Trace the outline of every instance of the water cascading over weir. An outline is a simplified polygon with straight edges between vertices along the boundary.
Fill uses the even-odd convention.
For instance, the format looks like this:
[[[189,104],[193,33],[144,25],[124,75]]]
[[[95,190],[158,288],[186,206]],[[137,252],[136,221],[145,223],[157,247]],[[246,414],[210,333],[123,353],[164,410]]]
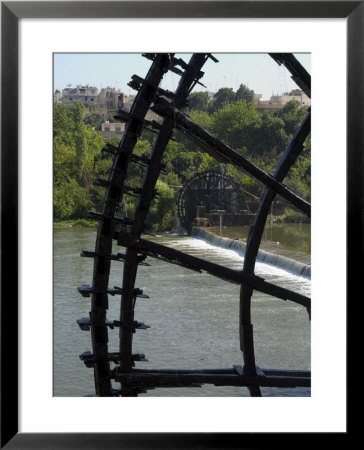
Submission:
[[[275,266],[286,270],[295,274],[309,278],[311,277],[311,265],[305,262],[298,261],[279,254],[269,252],[259,249],[257,256],[256,261]],[[226,237],[218,236],[205,229],[197,228],[192,228],[191,233],[192,236],[202,239],[218,247],[232,250],[241,255],[245,255],[247,244],[243,240],[230,239]]]
[[[282,183],[290,169],[302,151],[305,140],[310,132],[310,110],[292,138],[273,175],[265,172],[193,122],[183,111],[188,95],[203,76],[202,68],[209,58],[218,63],[217,59],[210,54],[196,53],[186,62],[169,54],[143,54],[152,62],[145,79],[135,76],[129,85],[138,91],[130,112],[120,111],[117,118],[125,123],[124,134],[118,146],[107,145],[104,150],[112,156],[113,162],[108,179],[97,179],[96,183],[106,189],[102,211],[90,214],[99,221],[95,250],[84,250],[80,256],[92,258],[94,264],[92,283],[83,285],[78,288],[81,295],[90,299],[91,309],[89,316],[77,320],[81,329],[91,332],[92,350],[79,355],[82,361],[94,371],[95,395],[100,397],[119,396],[125,397],[136,396],[151,389],[167,387],[193,387],[209,384],[217,386],[238,386],[247,388],[251,396],[261,396],[261,387],[308,387],[311,383],[311,374],[309,370],[264,368],[257,367],[255,360],[254,337],[251,315],[251,297],[255,290],[271,295],[279,299],[292,302],[307,310],[309,321],[312,301],[306,296],[266,281],[254,271],[263,231],[272,202],[277,194],[310,218],[310,205]],[[155,188],[159,175],[166,171],[161,159],[175,128],[221,163],[231,165],[263,184],[265,188],[260,200],[245,250],[243,270],[234,270],[140,237],[145,231],[145,221],[155,194]],[[233,361],[230,368],[177,370],[165,368],[151,370],[135,368],[135,361],[146,361],[145,354],[133,353],[133,335],[149,327],[134,318],[136,301],[143,301],[149,296],[136,285],[138,267],[145,264],[145,258],[158,258],[193,271],[203,271],[220,279],[240,286],[239,338],[243,361]],[[310,97],[310,76],[292,54],[269,54],[277,63],[286,67],[299,87]],[[137,156],[133,150],[144,128],[152,128],[156,135],[151,155],[147,157]],[[127,186],[126,181],[129,165],[140,164],[145,171],[142,183],[138,188]],[[132,217],[124,217],[117,214],[124,195],[138,195],[137,203]],[[181,76],[175,93],[159,88],[162,79],[169,70]],[[119,286],[109,286],[111,264],[123,262],[123,275]],[[120,317],[113,319],[107,317],[109,295],[120,298]],[[119,348],[111,351],[109,347],[109,333],[119,331]],[[145,119],[149,108],[163,119],[161,123]],[[124,250],[113,253],[114,242]],[[116,390],[111,383],[116,383],[121,386]]]

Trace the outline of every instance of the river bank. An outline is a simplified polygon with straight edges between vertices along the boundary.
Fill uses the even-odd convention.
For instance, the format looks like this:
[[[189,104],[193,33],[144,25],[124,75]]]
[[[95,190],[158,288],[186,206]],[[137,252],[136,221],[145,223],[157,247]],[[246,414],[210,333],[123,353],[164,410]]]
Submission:
[[[98,226],[98,222],[93,220],[85,219],[74,219],[76,220],[71,220],[57,221],[53,222],[53,227],[58,229],[79,228],[95,228]]]

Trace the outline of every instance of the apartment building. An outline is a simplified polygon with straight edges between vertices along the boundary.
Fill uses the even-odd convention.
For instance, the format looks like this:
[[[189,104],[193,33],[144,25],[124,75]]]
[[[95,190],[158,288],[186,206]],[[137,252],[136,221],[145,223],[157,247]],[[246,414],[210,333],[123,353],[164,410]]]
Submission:
[[[80,85],[75,88],[68,87],[62,90],[62,104],[69,104],[73,102],[78,101],[86,107],[93,105],[98,103],[98,90],[96,87],[88,86],[82,86]]]
[[[102,88],[98,96],[98,103],[101,108],[112,109],[121,109],[124,103],[124,94],[120,92],[119,92],[115,90],[117,89],[108,87],[106,88]]]

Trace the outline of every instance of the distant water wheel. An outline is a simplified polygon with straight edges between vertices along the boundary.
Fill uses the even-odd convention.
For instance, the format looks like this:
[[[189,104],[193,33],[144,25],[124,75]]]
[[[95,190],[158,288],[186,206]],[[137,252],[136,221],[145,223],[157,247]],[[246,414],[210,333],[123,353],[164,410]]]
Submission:
[[[177,203],[177,213],[181,224],[190,234],[192,225],[199,226],[217,225],[219,212],[224,215],[229,225],[233,225],[238,224],[237,219],[244,215],[254,216],[246,199],[246,195],[252,197],[250,194],[243,191],[241,186],[230,177],[221,172],[207,171],[195,176],[188,181],[179,192]]]
[[[197,54],[193,55],[188,63],[170,54],[143,54],[153,62],[145,79],[133,75],[130,86],[139,91],[129,113],[120,111],[118,118],[126,123],[123,137],[118,147],[106,146],[105,150],[111,154],[113,162],[108,179],[97,179],[97,184],[104,187],[106,192],[102,211],[90,213],[100,222],[94,251],[83,251],[82,256],[94,259],[93,284],[80,286],[79,291],[83,296],[92,298],[90,316],[77,320],[81,329],[91,331],[92,351],[80,355],[86,366],[94,369],[95,396],[135,396],[150,389],[166,387],[191,387],[207,383],[219,386],[240,386],[248,388],[252,396],[261,396],[260,386],[287,387],[310,386],[311,374],[306,370],[289,370],[261,369],[255,365],[253,326],[251,320],[251,297],[254,290],[299,304],[310,313],[311,299],[296,292],[268,282],[254,274],[255,262],[263,230],[272,201],[277,193],[305,214],[310,216],[310,205],[281,183],[303,148],[303,144],[310,131],[310,116],[309,112],[285,152],[273,176],[263,171],[191,121],[183,112],[188,95],[203,75],[202,68],[208,57],[218,62],[211,54]],[[221,163],[233,165],[267,186],[261,198],[247,246],[243,270],[234,270],[184,253],[141,237],[145,230],[145,220],[155,193],[155,186],[160,173],[166,171],[162,163],[163,154],[175,128],[182,132]],[[240,308],[240,345],[244,361],[226,369],[182,370],[163,369],[157,370],[135,369],[135,361],[145,361],[144,354],[133,354],[133,334],[149,327],[134,319],[135,302],[148,296],[135,286],[138,266],[144,264],[146,257],[157,258],[197,271],[205,271],[223,280],[241,285]],[[310,97],[310,77],[292,54],[270,54],[280,64],[284,64],[301,89]],[[222,190],[222,176],[211,173],[195,180],[197,184],[209,185],[209,190],[231,193],[229,203],[222,203],[224,208],[233,208],[233,188],[240,190],[228,179]],[[144,129],[152,127],[156,135],[151,155],[147,158],[136,155],[133,150]],[[141,186],[130,188],[126,183],[128,169],[131,164],[144,166],[145,172]],[[138,195],[138,200],[132,217],[123,217],[117,214],[124,195]],[[169,70],[181,76],[179,84],[174,93],[158,88],[162,78]],[[109,286],[110,268],[116,261],[124,263],[122,280],[119,286]],[[120,296],[120,317],[111,321],[107,316],[109,295]],[[119,331],[119,349],[109,350],[108,332],[115,329]],[[144,119],[149,109],[164,118],[160,124]],[[125,250],[113,253],[112,246],[114,242]],[[120,384],[120,389],[113,388],[112,381]],[[214,193],[215,203],[220,199]]]

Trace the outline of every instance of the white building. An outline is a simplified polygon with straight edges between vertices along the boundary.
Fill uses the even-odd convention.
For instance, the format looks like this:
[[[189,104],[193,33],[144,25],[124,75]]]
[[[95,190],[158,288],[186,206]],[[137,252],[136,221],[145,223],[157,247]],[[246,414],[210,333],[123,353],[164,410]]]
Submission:
[[[308,108],[311,104],[311,100],[301,89],[296,89],[290,92],[287,92],[281,95],[272,96],[269,100],[261,101],[261,94],[256,94],[254,99],[258,100],[257,102],[257,107],[265,109],[280,109],[288,102],[293,100],[298,101],[303,108]]]

